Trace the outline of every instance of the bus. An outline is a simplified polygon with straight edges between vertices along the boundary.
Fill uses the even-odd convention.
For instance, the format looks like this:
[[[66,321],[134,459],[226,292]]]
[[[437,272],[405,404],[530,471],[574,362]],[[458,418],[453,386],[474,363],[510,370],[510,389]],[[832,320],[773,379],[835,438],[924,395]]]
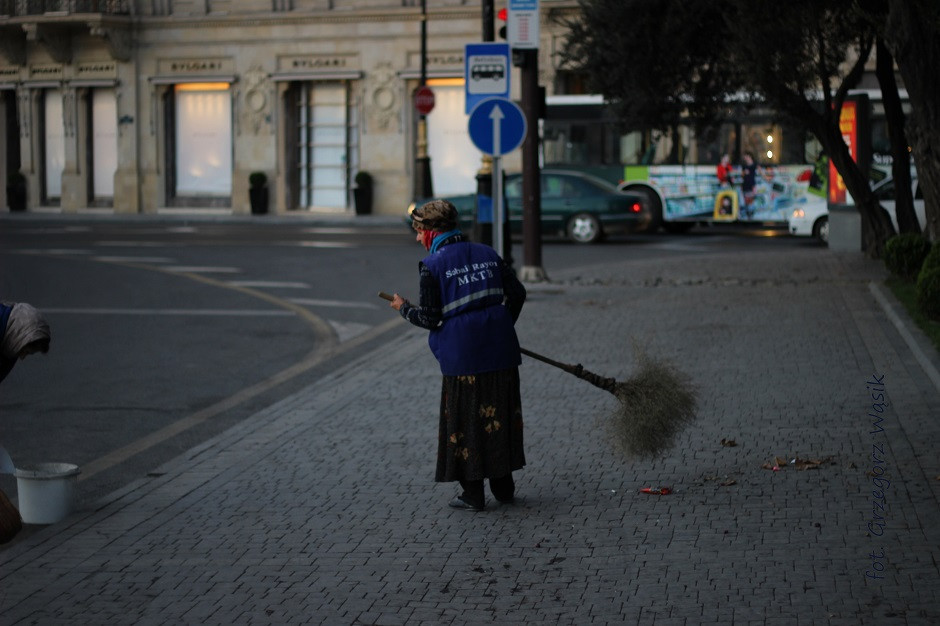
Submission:
[[[650,130],[621,133],[611,108],[598,96],[582,96],[549,96],[546,101],[547,115],[542,127],[544,166],[584,169],[618,184],[622,190],[640,193],[646,198],[653,217],[652,231],[661,226],[669,232],[683,232],[698,223],[745,222],[785,226],[794,210],[807,203],[826,203],[829,164],[821,144],[805,127],[784,120],[772,110],[757,108],[739,111],[715,127],[698,132],[690,125],[679,124],[667,131]],[[890,155],[880,102],[880,93],[873,92],[871,99],[872,154],[877,165],[880,155]],[[719,179],[719,165],[726,154],[731,165],[730,176]],[[753,166],[748,164],[748,154],[753,160]]]

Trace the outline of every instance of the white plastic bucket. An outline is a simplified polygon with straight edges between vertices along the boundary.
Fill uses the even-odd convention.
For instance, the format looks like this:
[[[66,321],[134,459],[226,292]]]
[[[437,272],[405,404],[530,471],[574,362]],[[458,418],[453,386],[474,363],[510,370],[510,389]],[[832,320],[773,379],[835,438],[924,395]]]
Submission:
[[[60,521],[70,513],[73,502],[74,488],[80,470],[78,466],[66,463],[39,463],[14,470],[14,474],[17,480],[19,512],[25,524],[50,524]]]

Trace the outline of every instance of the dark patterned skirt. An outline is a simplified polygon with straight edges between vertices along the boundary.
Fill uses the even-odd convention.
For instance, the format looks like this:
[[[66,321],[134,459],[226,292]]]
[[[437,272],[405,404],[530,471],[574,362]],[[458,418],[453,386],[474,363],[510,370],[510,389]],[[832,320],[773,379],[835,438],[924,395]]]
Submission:
[[[466,376],[444,376],[442,386],[438,453],[435,481],[442,482],[504,477],[524,466],[522,409],[518,368]]]

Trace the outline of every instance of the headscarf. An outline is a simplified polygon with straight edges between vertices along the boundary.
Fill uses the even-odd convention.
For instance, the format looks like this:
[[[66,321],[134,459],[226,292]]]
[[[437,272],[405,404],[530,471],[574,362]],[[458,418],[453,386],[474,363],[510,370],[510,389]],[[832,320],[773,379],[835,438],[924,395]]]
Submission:
[[[38,310],[26,303],[14,303],[10,312],[0,348],[0,356],[7,359],[16,359],[23,348],[27,345],[35,341],[51,338],[48,324]]]
[[[434,231],[441,233],[457,228],[458,220],[458,213],[453,204],[446,200],[439,199],[428,202],[412,211],[411,216],[415,230]]]

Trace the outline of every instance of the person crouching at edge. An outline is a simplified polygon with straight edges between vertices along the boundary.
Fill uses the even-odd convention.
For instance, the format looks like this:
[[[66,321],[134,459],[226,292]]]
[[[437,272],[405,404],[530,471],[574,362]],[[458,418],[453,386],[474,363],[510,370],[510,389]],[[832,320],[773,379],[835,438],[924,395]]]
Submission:
[[[38,310],[26,303],[0,303],[0,382],[6,377],[15,365],[18,359],[22,361],[26,356],[39,352],[48,353],[51,338],[48,324]]]
[[[514,503],[515,487],[512,472],[525,466],[519,370],[521,354],[514,326],[526,298],[526,289],[491,246],[470,242],[457,228],[458,215],[454,206],[446,200],[433,200],[414,210],[411,217],[417,240],[431,253],[419,263],[420,304],[414,305],[396,293],[390,303],[404,318],[416,326],[429,330],[429,347],[439,363],[443,377],[440,407],[440,421],[435,482],[459,481],[463,491],[448,503],[452,508],[481,512],[485,507],[484,479],[488,479],[491,493],[500,504]]]

